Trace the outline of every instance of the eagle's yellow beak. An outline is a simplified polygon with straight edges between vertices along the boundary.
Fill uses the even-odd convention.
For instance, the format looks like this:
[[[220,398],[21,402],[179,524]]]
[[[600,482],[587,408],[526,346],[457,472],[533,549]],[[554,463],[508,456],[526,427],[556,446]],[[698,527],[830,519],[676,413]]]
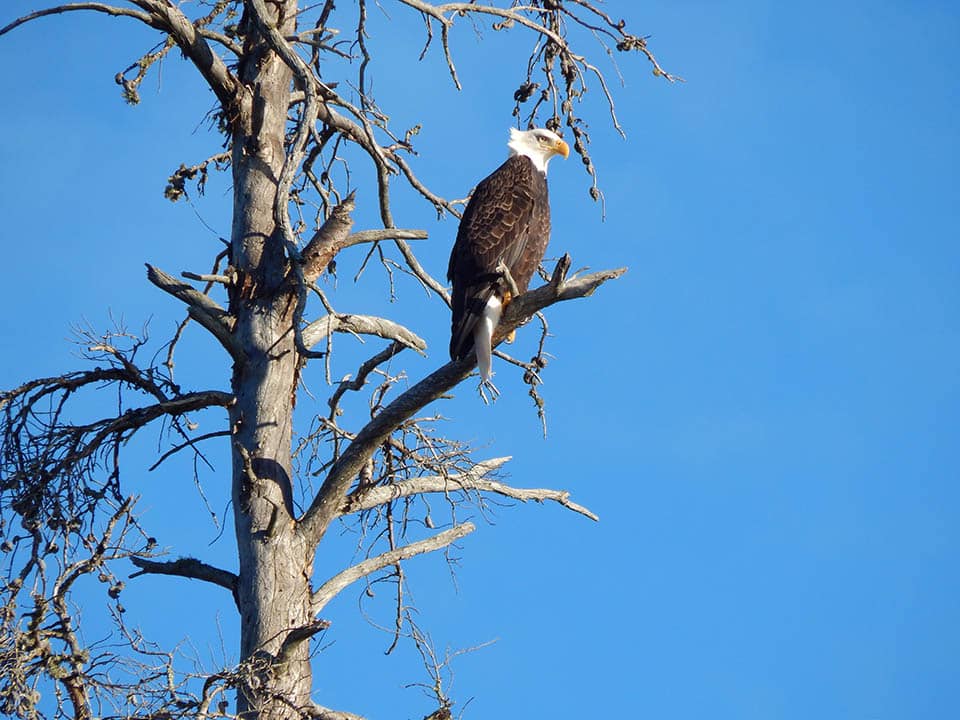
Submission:
[[[570,150],[569,146],[563,139],[558,139],[554,147],[554,151],[558,154],[563,156],[566,160],[568,158]]]

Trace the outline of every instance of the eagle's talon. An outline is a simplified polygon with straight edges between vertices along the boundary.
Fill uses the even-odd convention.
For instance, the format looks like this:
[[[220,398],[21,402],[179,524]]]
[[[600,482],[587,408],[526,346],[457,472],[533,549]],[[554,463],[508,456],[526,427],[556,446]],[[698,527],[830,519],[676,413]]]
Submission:
[[[500,392],[493,383],[491,379],[481,379],[477,389],[480,396],[484,403],[484,404],[488,405],[499,397]],[[489,400],[485,392],[485,388],[490,394]]]

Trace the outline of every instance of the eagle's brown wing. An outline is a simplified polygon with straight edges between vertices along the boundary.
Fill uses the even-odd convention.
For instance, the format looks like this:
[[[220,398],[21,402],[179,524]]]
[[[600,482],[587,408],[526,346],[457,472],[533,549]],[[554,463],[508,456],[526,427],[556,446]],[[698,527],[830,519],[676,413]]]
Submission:
[[[512,156],[477,186],[463,215],[448,267],[448,278],[452,283],[452,326],[450,354],[453,359],[461,359],[472,349],[474,329],[490,297],[496,294],[503,300],[506,285],[495,271],[500,259],[508,267],[520,291],[525,292],[532,276],[543,257],[550,234],[549,203],[545,176],[524,156]]]

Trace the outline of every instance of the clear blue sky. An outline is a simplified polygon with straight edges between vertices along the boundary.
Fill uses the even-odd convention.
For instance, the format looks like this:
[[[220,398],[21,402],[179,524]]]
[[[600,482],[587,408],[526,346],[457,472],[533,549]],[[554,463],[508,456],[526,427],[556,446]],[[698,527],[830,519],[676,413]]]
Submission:
[[[478,458],[511,455],[510,480],[520,486],[563,486],[602,517],[599,525],[550,507],[504,508],[462,543],[456,588],[440,558],[419,558],[408,565],[422,622],[442,649],[497,643],[456,660],[454,694],[469,717],[644,717],[677,720],[889,720],[960,717],[960,570],[960,58],[960,7],[954,2],[619,2],[607,7],[650,41],[665,68],[688,79],[675,87],[653,78],[640,58],[620,59],[626,85],[615,93],[628,140],[620,140],[594,105],[593,149],[607,203],[605,222],[586,194],[586,178],[574,160],[550,167],[555,229],[550,251],[596,269],[627,265],[630,273],[589,300],[550,310],[553,361],[545,373],[550,432],[545,441],[519,378],[500,367],[501,401],[484,408],[467,388],[441,407],[453,433],[483,446]],[[228,181],[216,179],[194,209],[161,197],[168,172],[217,150],[202,120],[213,99],[175,57],[145,83],[140,107],[125,107],[112,77],[151,46],[153,35],[124,20],[76,15],[45,20],[0,39],[4,112],[0,114],[0,179],[8,310],[0,316],[0,387],[78,366],[66,339],[73,322],[107,326],[110,312],[162,338],[181,310],[144,280],[143,261],[171,270],[205,270],[229,224]],[[400,59],[373,65],[378,97],[400,127],[422,120],[420,171],[443,195],[461,197],[502,158],[516,80],[502,39],[487,31],[485,45],[465,26],[457,36],[463,94],[453,94],[436,55],[396,75],[398,61],[414,63],[421,41],[407,12],[394,8],[395,33],[379,18],[373,36]],[[382,658],[390,638],[359,619],[353,590],[329,608],[331,644],[317,660],[318,700],[374,718],[419,718],[430,709],[408,684],[423,679],[409,657]],[[235,657],[236,625],[225,592],[176,579],[145,578],[124,593],[129,616],[156,638],[190,638],[199,655],[216,659]],[[186,463],[147,475],[155,434],[131,450],[126,483],[143,493],[147,525],[174,554],[193,554],[233,568],[231,549],[203,512]],[[359,256],[345,258],[335,301],[340,310],[395,312],[431,343],[430,358],[409,364],[414,379],[445,360],[448,314],[410,283],[400,285],[400,303],[385,310],[375,275],[352,287]],[[442,276],[456,224],[434,222],[432,209],[399,192],[398,223],[432,231],[420,255],[433,274]],[[184,349],[177,372],[209,387],[227,387],[227,361],[199,334]],[[213,452],[219,473],[202,476],[215,511],[225,508],[227,459]],[[372,189],[360,185],[360,225],[373,223]],[[7,0],[0,23],[39,5]],[[327,554],[317,568],[335,573],[347,558]],[[387,593],[370,609],[389,623]],[[529,354],[534,332],[526,330],[516,353]],[[328,547],[350,550],[350,537]]]

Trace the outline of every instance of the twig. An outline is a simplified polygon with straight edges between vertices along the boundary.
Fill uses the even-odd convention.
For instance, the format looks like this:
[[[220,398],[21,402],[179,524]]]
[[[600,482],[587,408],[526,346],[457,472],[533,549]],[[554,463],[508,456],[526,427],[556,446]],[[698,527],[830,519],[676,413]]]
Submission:
[[[148,468],[148,472],[151,472],[158,468],[165,460],[174,454],[188,447],[194,447],[197,442],[218,437],[231,436],[230,430],[222,430],[216,431],[192,438],[188,438],[185,442],[178,445],[165,452],[155,463]]]
[[[398,341],[394,341],[393,343],[364,362],[360,367],[352,381],[348,376],[341,380],[333,394],[327,402],[330,409],[330,418],[332,419],[336,416],[340,399],[345,392],[360,390],[365,384],[370,373],[383,363],[393,358],[408,346]]]
[[[182,271],[181,274],[184,278],[202,282],[217,283],[228,286],[232,284],[233,278],[226,275],[210,274],[200,274],[189,271]]]

